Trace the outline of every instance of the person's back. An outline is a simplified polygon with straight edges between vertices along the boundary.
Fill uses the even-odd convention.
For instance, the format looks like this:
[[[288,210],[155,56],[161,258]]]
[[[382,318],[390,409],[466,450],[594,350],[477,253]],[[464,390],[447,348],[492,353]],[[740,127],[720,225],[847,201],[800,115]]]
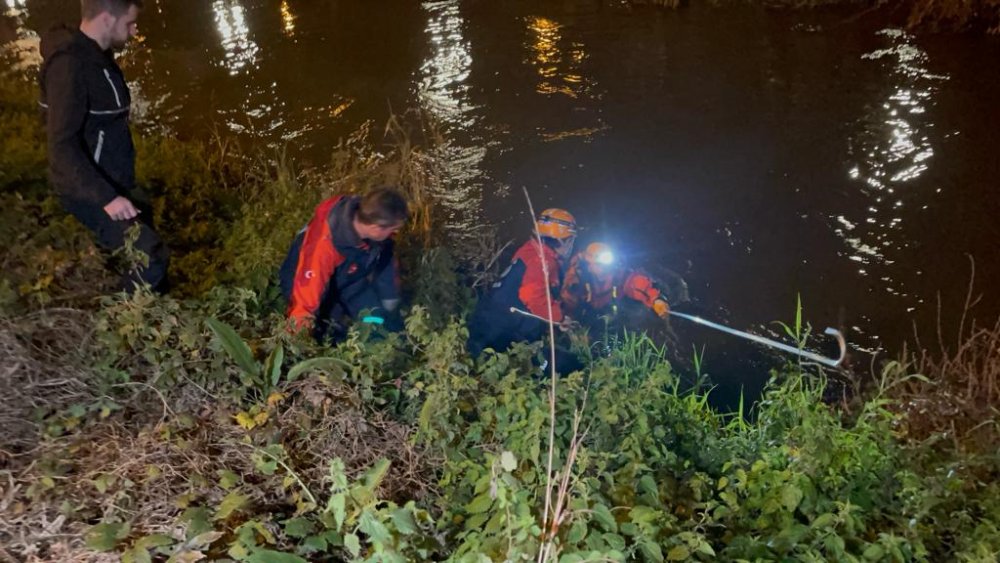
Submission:
[[[150,209],[143,210],[131,197],[135,184],[135,150],[129,128],[131,96],[125,79],[112,54],[112,49],[121,49],[135,32],[141,0],[82,0],[83,20],[78,29],[56,28],[42,38],[41,48],[43,60],[39,76],[41,103],[45,116],[50,180],[64,208],[91,230],[102,247],[115,251],[123,246],[129,229],[135,226],[139,232],[134,247],[149,256],[149,263],[125,274],[121,288],[131,292],[137,284],[147,283],[154,288],[164,288],[169,253],[151,224]]]
[[[571,252],[576,233],[576,224],[572,215],[562,209],[547,209],[540,214],[535,224],[541,239],[531,238],[520,247],[512,259],[511,264],[501,277],[480,300],[469,322],[470,335],[468,347],[471,354],[477,357],[486,347],[502,352],[514,342],[536,340],[542,336],[547,322],[562,323],[564,319],[559,297],[562,262]]]

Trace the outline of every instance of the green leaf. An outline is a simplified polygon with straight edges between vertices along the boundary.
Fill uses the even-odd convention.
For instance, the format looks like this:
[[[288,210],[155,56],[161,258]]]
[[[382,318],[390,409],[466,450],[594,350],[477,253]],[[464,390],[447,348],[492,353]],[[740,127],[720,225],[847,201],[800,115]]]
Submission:
[[[500,459],[502,468],[506,471],[510,472],[514,471],[517,467],[517,461],[515,456],[512,452],[508,451],[503,451]]]
[[[670,550],[667,554],[667,559],[671,561],[680,561],[688,559],[690,556],[690,552],[687,546],[683,545],[677,545],[670,549]]]
[[[312,522],[308,519],[299,517],[300,518],[294,518],[284,521],[285,534],[290,537],[297,538],[303,538],[313,533],[315,528]]]
[[[824,513],[816,518],[812,523],[811,526],[816,529],[830,527],[835,526],[836,522],[836,516],[831,513]]]
[[[171,545],[176,541],[173,537],[163,534],[151,534],[153,535],[148,535],[141,538],[135,543],[135,547],[143,549],[149,549]]]
[[[617,522],[607,506],[600,504],[595,504],[593,508],[592,516],[597,523],[605,530],[613,533],[618,531]]]
[[[284,359],[284,349],[283,345],[280,341],[277,346],[267,358],[265,366],[265,375],[271,386],[273,387],[277,385],[280,379],[282,366]]]
[[[136,546],[122,553],[121,563],[152,563],[152,559],[147,550]]]
[[[605,533],[600,536],[612,549],[620,551],[624,551],[626,547],[625,539],[617,534],[611,533]]]
[[[883,547],[877,544],[870,545],[864,550],[863,555],[864,558],[869,561],[879,561],[884,557],[885,553]]]
[[[86,534],[86,546],[97,551],[109,551],[115,548],[118,541],[127,537],[130,531],[130,525],[120,522],[111,522],[94,525]]]
[[[803,497],[803,493],[800,488],[793,484],[788,484],[783,487],[781,495],[781,501],[785,509],[790,512],[794,511],[797,508]]]
[[[219,520],[227,518],[240,509],[247,503],[248,498],[237,491],[232,491],[223,498],[215,515],[214,519]]]
[[[214,318],[208,318],[206,323],[216,336],[225,350],[241,370],[253,379],[258,385],[262,383],[260,379],[260,366],[254,358],[249,347],[231,326]]]
[[[488,492],[478,496],[469,503],[465,508],[469,514],[478,514],[486,512],[492,505],[493,500],[491,498]]]
[[[186,542],[185,547],[191,549],[199,549],[207,547],[225,535],[223,532],[213,531],[209,531],[207,532],[201,533],[193,537]]]
[[[392,536],[384,524],[377,519],[370,509],[363,511],[359,520],[359,529],[368,536],[371,542],[385,546],[391,542]]]
[[[341,531],[346,517],[346,493],[339,493],[331,496],[329,501],[327,510],[333,513],[337,531]]]
[[[256,549],[251,552],[250,556],[246,559],[247,563],[308,563],[308,561],[296,555],[272,550],[262,549]]]
[[[407,535],[418,533],[419,529],[410,510],[406,508],[399,508],[391,512],[392,520],[397,530],[401,533]]]
[[[231,470],[226,469],[221,472],[219,481],[219,485],[224,489],[229,490],[241,482],[241,477]]]
[[[348,550],[351,554],[355,558],[359,556],[361,550],[360,541],[356,534],[350,533],[352,534],[347,534],[344,538],[344,545]]]
[[[314,371],[323,371],[333,376],[338,380],[343,380],[345,376],[345,370],[351,369],[350,364],[338,358],[326,357],[308,359],[298,363],[290,369],[285,380],[288,382],[294,381],[303,374]]]
[[[588,530],[586,525],[582,520],[574,522],[567,535],[566,541],[570,544],[575,544],[585,539]]]
[[[181,515],[180,520],[188,524],[186,531],[186,538],[189,539],[200,535],[213,529],[211,522],[211,514],[207,507],[192,507],[185,510],[185,512]]]
[[[647,540],[644,540],[639,543],[639,547],[644,557],[648,561],[652,561],[656,563],[661,563],[665,560],[660,546],[655,542]],[[685,553],[687,553],[686,548],[685,549]]]
[[[650,475],[645,475],[639,480],[638,487],[639,491],[648,495],[653,499],[659,500],[659,494],[658,487],[654,478]]]

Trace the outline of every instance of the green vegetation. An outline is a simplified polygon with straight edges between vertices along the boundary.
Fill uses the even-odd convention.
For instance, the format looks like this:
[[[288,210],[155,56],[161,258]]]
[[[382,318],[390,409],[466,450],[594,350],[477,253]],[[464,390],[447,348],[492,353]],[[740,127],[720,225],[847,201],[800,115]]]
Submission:
[[[205,145],[149,137],[140,143],[140,179],[176,253],[172,271],[179,289],[170,295],[104,296],[110,284],[101,253],[48,195],[30,88],[7,78],[0,83],[0,223],[6,243],[0,253],[0,560],[82,561],[119,553],[124,562],[223,559],[254,562],[318,561],[535,560],[542,549],[557,561],[996,561],[1000,546],[1000,490],[997,453],[998,331],[973,329],[960,336],[959,349],[889,364],[844,406],[823,403],[825,376],[808,366],[792,365],[777,373],[751,417],[712,411],[702,390],[684,390],[660,348],[643,336],[630,336],[583,371],[560,379],[551,414],[547,382],[533,362],[541,344],[523,344],[475,363],[466,353],[464,317],[471,300],[465,275],[481,276],[481,267],[451,258],[462,253],[432,246],[436,221],[427,185],[435,181],[432,154],[399,139],[376,157],[365,134],[343,143],[327,172],[297,173],[281,157],[260,164],[223,141]],[[385,181],[399,182],[421,200],[421,218],[403,254],[410,299],[405,334],[386,335],[369,328],[354,330],[346,342],[331,348],[287,333],[273,275],[288,242],[320,197],[335,190],[360,189]],[[548,488],[547,455],[551,444],[556,471]]]

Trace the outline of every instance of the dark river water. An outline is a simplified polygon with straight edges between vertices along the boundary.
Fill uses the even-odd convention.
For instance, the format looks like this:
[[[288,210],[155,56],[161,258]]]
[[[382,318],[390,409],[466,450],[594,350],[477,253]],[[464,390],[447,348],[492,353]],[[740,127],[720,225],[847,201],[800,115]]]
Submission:
[[[146,0],[138,38],[122,61],[143,106],[140,119],[191,138],[221,130],[263,147],[286,147],[301,163],[324,164],[335,142],[371,119],[380,128],[390,113],[418,107],[439,120],[448,134],[449,181],[442,187],[456,236],[477,236],[484,223],[499,225],[504,237],[523,238],[529,225],[522,189],[529,189],[537,209],[555,205],[571,210],[585,229],[580,240],[607,240],[631,263],[656,271],[666,268],[683,276],[701,313],[740,329],[775,334],[772,320],[793,320],[797,294],[802,298],[805,319],[816,327],[841,327],[854,350],[856,368],[867,370],[867,350],[897,351],[917,326],[927,340],[935,336],[939,294],[946,337],[960,315],[974,256],[979,303],[972,312],[985,323],[996,320],[1000,305],[994,284],[1000,277],[1000,158],[1000,37],[911,34],[867,16],[825,11],[773,11],[741,5],[714,7],[699,4],[675,11],[590,0],[341,1],[331,0]],[[0,0],[9,6],[4,26],[29,46],[32,34],[58,21],[77,21],[75,1]],[[744,349],[731,340],[675,320],[684,347],[707,343],[707,369]]]

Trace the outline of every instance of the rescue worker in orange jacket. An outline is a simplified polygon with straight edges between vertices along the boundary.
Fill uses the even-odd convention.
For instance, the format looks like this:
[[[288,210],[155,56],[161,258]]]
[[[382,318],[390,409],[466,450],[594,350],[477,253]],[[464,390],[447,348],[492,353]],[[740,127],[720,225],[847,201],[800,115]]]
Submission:
[[[534,236],[522,245],[514,254],[511,264],[478,303],[470,322],[469,352],[476,357],[487,347],[503,352],[514,342],[540,340],[545,332],[548,318],[560,325],[568,322],[563,312],[559,294],[563,265],[571,254],[576,235],[576,223],[574,217],[566,210],[553,208],[543,211],[536,220],[536,227],[542,243]],[[548,300],[551,300],[551,318],[549,314]],[[513,312],[512,307],[528,314]]]
[[[605,243],[594,242],[572,257],[561,290],[561,299],[565,309],[576,318],[593,320],[601,316],[617,314],[622,297],[646,306],[661,318],[666,319],[670,310],[667,300],[650,277],[639,271],[630,270],[617,263],[610,247]]]
[[[365,321],[383,325],[390,330],[401,330],[402,323],[396,310],[400,302],[400,285],[397,262],[393,254],[393,235],[401,229],[408,217],[408,206],[402,195],[394,188],[378,188],[364,195],[337,195],[320,203],[308,225],[297,235],[281,268],[280,277],[282,290],[289,304],[287,315],[297,329],[309,329],[317,340],[342,338],[346,333],[346,324],[365,310],[372,311]]]

